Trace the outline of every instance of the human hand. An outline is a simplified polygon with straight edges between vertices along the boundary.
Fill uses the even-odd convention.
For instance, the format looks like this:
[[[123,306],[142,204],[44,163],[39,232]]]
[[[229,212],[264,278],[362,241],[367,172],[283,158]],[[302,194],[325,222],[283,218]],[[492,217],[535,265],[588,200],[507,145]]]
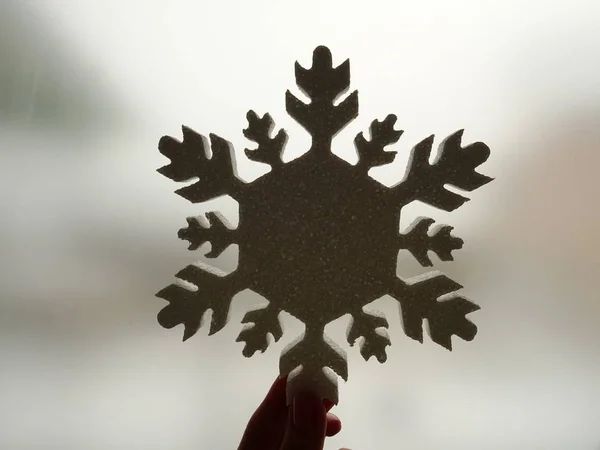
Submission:
[[[286,406],[286,377],[276,379],[263,401],[249,421],[238,450],[323,450],[324,441],[326,436],[335,436],[341,429],[341,421],[333,414],[328,412],[334,405],[327,400],[323,400],[311,393],[302,393],[297,396],[290,407]]]

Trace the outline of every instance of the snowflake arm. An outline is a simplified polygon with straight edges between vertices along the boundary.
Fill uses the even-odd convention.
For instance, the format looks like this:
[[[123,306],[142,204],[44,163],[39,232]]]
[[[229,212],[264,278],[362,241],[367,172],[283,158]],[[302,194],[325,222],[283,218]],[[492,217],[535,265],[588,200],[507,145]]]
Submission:
[[[359,158],[357,167],[361,168],[363,172],[367,172],[374,167],[388,164],[394,161],[397,152],[388,151],[384,151],[386,146],[396,143],[403,133],[403,131],[394,129],[394,125],[397,119],[395,115],[390,114],[381,122],[376,120],[371,123],[370,128],[371,140],[367,141],[362,132],[357,135],[354,141]]]
[[[188,250],[196,250],[206,242],[210,242],[211,248],[209,252],[204,255],[208,258],[216,258],[234,242],[235,230],[231,228],[224,217],[220,214],[216,212],[209,212],[205,214],[208,221],[208,226],[206,226],[195,217],[187,218],[188,227],[180,229],[178,233],[178,237],[189,242]]]
[[[347,331],[347,339],[349,344],[353,346],[358,338],[362,337],[363,340],[360,346],[360,352],[364,359],[368,361],[374,355],[381,364],[387,360],[386,347],[392,343],[387,332],[388,323],[383,314],[367,313],[361,310],[352,314],[352,318]]]
[[[274,127],[274,123],[272,117],[267,113],[261,118],[252,110],[247,113],[248,127],[243,132],[244,136],[250,140],[257,143],[258,147],[255,150],[245,149],[245,153],[248,158],[254,161],[268,164],[274,169],[283,167],[282,153],[288,138],[287,133],[282,129],[279,130],[275,137],[271,138],[270,135]]]
[[[212,157],[208,159],[206,150],[208,146],[206,138],[187,127],[182,126],[183,140],[179,141],[169,136],[163,136],[160,140],[158,145],[160,153],[170,159],[170,163],[158,169],[159,173],[177,182],[185,182],[197,177],[198,181],[175,192],[192,203],[201,203],[223,195],[230,195],[235,198],[237,193],[243,185],[242,181],[237,177],[235,170],[235,162],[231,144],[222,138],[214,134],[209,134]]]
[[[259,350],[263,354],[269,346],[268,334],[272,335],[275,343],[282,337],[283,333],[278,317],[280,310],[275,307],[270,303],[267,307],[247,312],[242,321],[245,324],[250,325],[242,330],[237,338],[236,342],[244,342],[245,344],[243,351],[243,356],[250,357]]]
[[[324,369],[330,369],[344,380],[348,380],[348,369],[346,355],[339,347],[324,334],[322,329],[313,328],[308,323],[306,332],[290,344],[283,350],[280,360],[280,376],[289,375],[288,382],[288,403],[292,402],[290,393],[301,392],[304,388],[310,389],[337,405],[338,401],[337,378],[326,373]]]
[[[414,222],[406,233],[400,235],[400,247],[409,251],[423,267],[431,267],[433,264],[427,252],[432,251],[438,256],[441,261],[453,261],[452,250],[462,249],[463,240],[451,235],[453,227],[446,225],[438,226],[434,233],[429,236],[428,231],[434,222],[433,219],[421,217]]]
[[[459,130],[445,139],[440,145],[440,153],[436,161],[430,164],[429,159],[432,149],[434,135],[430,136],[416,145],[412,152],[408,167],[408,172],[403,181],[392,189],[402,205],[418,200],[445,211],[452,211],[464,204],[468,199],[445,188],[445,184],[470,192],[494,180],[474,170],[488,159],[490,152],[489,147],[480,141],[464,147],[461,146],[463,130]]]
[[[444,275],[437,276],[418,281],[412,284],[407,284],[398,278],[391,295],[399,301],[401,307],[402,319],[405,334],[409,337],[423,343],[423,320],[427,318],[429,325],[429,334],[433,341],[449,350],[452,349],[451,336],[456,335],[467,341],[471,341],[477,333],[477,327],[464,316],[481,308],[465,298],[454,293],[463,287]],[[437,299],[450,293],[450,298],[442,300]]]
[[[184,324],[184,341],[195,335],[202,323],[202,318],[208,310],[212,310],[212,317],[209,335],[213,335],[222,329],[227,323],[232,298],[240,290],[235,279],[235,272],[225,276],[220,276],[215,269],[207,266],[202,268],[195,265],[189,265],[178,273],[176,277],[196,287],[195,291],[174,283],[159,291],[156,296],[167,301],[169,305],[163,308],[158,315],[158,323],[165,328],[169,329],[181,324]]]
[[[313,54],[313,66],[309,69],[305,69],[297,62],[295,66],[296,85],[312,100],[309,104],[305,104],[289,91],[286,92],[286,108],[288,113],[292,117],[310,133],[313,139],[313,144],[322,144],[320,151],[330,150],[329,146],[333,137],[349,123],[358,116],[358,92],[355,91],[347,97],[338,105],[334,105],[335,100],[349,88],[350,82],[350,69],[349,60],[334,68],[332,64],[332,54],[326,47],[318,47]]]

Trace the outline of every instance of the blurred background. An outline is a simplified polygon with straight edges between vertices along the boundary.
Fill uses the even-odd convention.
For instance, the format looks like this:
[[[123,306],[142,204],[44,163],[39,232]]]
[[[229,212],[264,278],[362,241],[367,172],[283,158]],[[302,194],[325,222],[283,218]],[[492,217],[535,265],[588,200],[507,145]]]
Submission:
[[[472,316],[480,332],[471,344],[455,339],[452,353],[426,340],[423,345],[404,337],[394,299],[384,297],[371,305],[387,314],[392,341],[386,365],[363,361],[357,349],[345,345],[346,316],[332,324],[327,332],[348,350],[350,379],[340,383],[340,405],[335,408],[345,427],[338,437],[328,440],[325,448],[380,449],[600,450],[600,293],[599,182],[595,174],[600,166],[600,2],[593,0],[476,1],[472,0],[281,2],[272,1],[2,0],[0,4],[0,245],[0,449],[122,449],[236,449],[244,426],[276,375],[280,350],[300,333],[303,326],[290,316],[283,317],[288,333],[265,353],[246,360],[236,339],[245,310],[265,301],[249,291],[236,296],[228,328],[209,338],[206,329],[182,345],[182,329],[164,330],[155,322],[163,302],[153,296],[185,265],[202,259],[204,249],[191,254],[175,235],[188,216],[219,208],[235,225],[237,210],[233,200],[221,199],[195,207],[173,193],[177,186],[154,171],[168,161],[157,152],[157,141],[164,133],[179,137],[181,124],[225,137],[235,145],[240,175],[250,181],[266,169],[243,158],[245,112],[269,112],[290,134],[286,160],[307,151],[311,138],[285,114],[284,91],[294,87],[294,61],[310,66],[312,50],[321,43],[330,46],[337,64],[350,57],[353,87],[360,90],[361,116],[336,138],[333,151],[354,162],[353,137],[373,120],[394,112],[404,130],[395,164],[373,171],[373,176],[388,186],[401,179],[410,147],[433,132],[438,140],[465,127],[465,142],[484,140],[493,152],[481,171],[497,180],[471,195],[472,201],[450,215],[416,203],[403,210],[403,227],[422,214],[453,225],[466,243],[453,262],[434,265],[465,286],[465,294],[483,308]],[[399,254],[398,274],[408,278],[424,272],[407,253]],[[236,268],[236,248],[231,248],[215,262],[223,271]]]

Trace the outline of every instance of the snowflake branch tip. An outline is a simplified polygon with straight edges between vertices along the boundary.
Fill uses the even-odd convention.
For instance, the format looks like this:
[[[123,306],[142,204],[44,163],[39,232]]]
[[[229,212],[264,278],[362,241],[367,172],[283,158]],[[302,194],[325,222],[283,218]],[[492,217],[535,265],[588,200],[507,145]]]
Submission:
[[[282,153],[289,137],[285,131],[281,128],[273,139],[270,135],[274,127],[274,122],[271,116],[267,113],[261,118],[252,110],[247,113],[248,127],[243,132],[244,136],[250,140],[257,143],[258,147],[253,150],[249,149],[245,149],[245,153],[248,158],[254,161],[268,164],[275,168],[283,165],[282,157]]]
[[[387,332],[388,322],[382,314],[375,314],[367,313],[361,310],[360,312],[352,314],[352,319],[347,331],[347,339],[349,344],[353,347],[359,337],[363,338],[360,348],[361,356],[368,361],[373,355],[381,364],[387,360],[386,347],[392,344]]]
[[[297,61],[295,68],[296,84],[311,100],[310,104],[303,103],[289,91],[286,92],[286,109],[289,114],[312,135],[314,141],[326,144],[351,121],[358,116],[358,94],[356,90],[338,105],[333,105],[337,98],[348,90],[350,83],[350,67],[348,59],[338,67],[332,67],[332,58],[330,50],[326,47],[320,45],[313,53],[313,63],[311,69],[305,69]]]
[[[452,251],[461,249],[463,245],[463,240],[451,235],[453,227],[446,225],[439,226],[435,229],[433,234],[429,236],[428,231],[435,221],[433,219],[421,217],[417,219],[406,233],[400,235],[400,247],[409,251],[422,266],[430,268],[433,264],[427,252],[433,251],[441,261],[453,261]]]
[[[283,333],[278,317],[279,310],[269,304],[266,308],[249,311],[243,318],[242,323],[252,325],[241,331],[235,342],[245,342],[245,345],[242,354],[247,357],[251,357],[259,350],[262,354],[267,350],[269,343],[268,338],[268,334],[272,335],[275,342],[279,341]]]
[[[440,145],[439,156],[433,163],[429,163],[434,137],[433,135],[425,139],[415,146],[411,154],[406,177],[400,184],[393,188],[405,204],[415,200],[419,200],[437,208],[447,211],[452,211],[466,202],[468,198],[446,189],[445,184],[470,192],[494,180],[475,171],[477,167],[487,160],[491,149],[485,144],[480,141],[462,148],[461,143],[463,130],[459,130],[445,139]]]
[[[358,166],[368,170],[374,167],[388,164],[394,161],[396,155],[396,151],[384,151],[385,147],[398,142],[403,132],[402,130],[395,130],[394,125],[397,119],[395,115],[390,114],[381,122],[376,120],[371,123],[370,128],[371,140],[367,141],[362,132],[357,135],[354,141],[359,158]]]
[[[438,302],[439,305],[435,313],[428,318],[429,324],[429,335],[433,341],[447,349],[452,351],[452,345],[451,336],[455,335],[466,341],[472,341],[477,333],[477,326],[465,317],[466,315],[479,310],[479,306],[472,303],[462,296],[457,296],[450,299]],[[454,318],[461,319],[453,328],[450,323]]]
[[[157,318],[160,325],[169,329],[181,324],[184,325],[184,341],[196,334],[202,323],[202,319],[206,312],[210,309],[212,313],[209,335],[213,335],[222,329],[227,323],[232,298],[237,290],[231,276],[222,277],[193,265],[189,265],[177,273],[176,277],[197,287],[196,292],[177,284],[172,284],[157,293],[157,297],[165,300],[170,303],[160,311]]]
[[[474,171],[477,167],[486,162],[490,155],[490,148],[482,142],[478,142],[462,147],[462,139],[464,132],[463,128],[446,138],[440,145],[440,150],[439,157],[434,164],[440,164],[441,166],[461,168],[450,176],[448,183],[456,187],[470,192],[492,181],[494,179]]]
[[[208,143],[205,137],[184,126],[182,128],[183,140],[179,141],[169,136],[162,137],[159,142],[159,152],[171,160],[169,164],[158,169],[159,173],[177,182],[184,182],[197,178],[197,182],[176,191],[176,193],[192,203],[200,203],[224,195],[234,195],[241,185],[241,181],[235,174],[235,161],[231,144],[223,138],[213,134],[209,134],[212,157],[208,158],[207,153]]]
[[[216,258],[234,242],[234,236],[235,232],[228,223],[224,216],[216,212],[209,212],[205,214],[208,221],[208,226],[204,226],[197,218],[193,217],[187,218],[188,227],[180,229],[178,233],[178,237],[189,242],[188,249],[192,251],[197,249],[206,242],[210,242],[211,246],[211,250],[204,255],[208,258]]]
[[[439,300],[439,298],[448,294],[453,294],[463,287],[443,274],[409,285],[399,279],[392,295],[400,302],[404,331],[406,335],[422,343],[423,339],[423,320],[427,318],[429,325],[429,333],[432,340],[438,344],[450,350],[452,349],[451,336],[456,335],[464,340],[471,341],[477,333],[477,327],[464,316],[470,313],[479,310],[479,306],[474,304],[462,296],[454,295],[449,299]]]
[[[159,141],[158,148],[160,153],[171,160],[171,163],[156,170],[161,174],[171,179],[176,182],[184,182],[198,176],[196,169],[192,164],[184,164],[183,161],[188,159],[193,156],[199,158],[207,158],[206,149],[208,145],[205,137],[197,133],[193,130],[185,126],[182,126],[183,141],[179,141],[170,136],[163,136]]]
[[[314,100],[317,99],[329,102],[333,102],[339,95],[347,89],[350,83],[350,67],[349,60],[345,60],[342,64],[337,67],[333,67],[331,50],[324,46],[318,46],[313,53],[312,67],[308,69],[303,68],[297,61],[295,65],[295,74],[298,87],[310,98]]]

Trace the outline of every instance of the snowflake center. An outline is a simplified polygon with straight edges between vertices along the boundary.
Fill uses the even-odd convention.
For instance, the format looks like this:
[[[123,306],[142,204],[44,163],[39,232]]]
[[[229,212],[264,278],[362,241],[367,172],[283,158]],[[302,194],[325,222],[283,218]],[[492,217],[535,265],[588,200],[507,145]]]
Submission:
[[[394,277],[398,248],[389,245],[398,233],[398,207],[386,200],[386,190],[368,177],[360,177],[358,184],[354,166],[332,155],[314,162],[315,157],[310,153],[286,165],[286,170],[279,173],[271,173],[253,183],[240,203],[241,232],[239,270],[244,273],[248,271],[251,288],[301,320],[313,315],[312,308],[320,309],[324,324],[346,313],[350,304],[358,308],[384,294],[386,283]]]

